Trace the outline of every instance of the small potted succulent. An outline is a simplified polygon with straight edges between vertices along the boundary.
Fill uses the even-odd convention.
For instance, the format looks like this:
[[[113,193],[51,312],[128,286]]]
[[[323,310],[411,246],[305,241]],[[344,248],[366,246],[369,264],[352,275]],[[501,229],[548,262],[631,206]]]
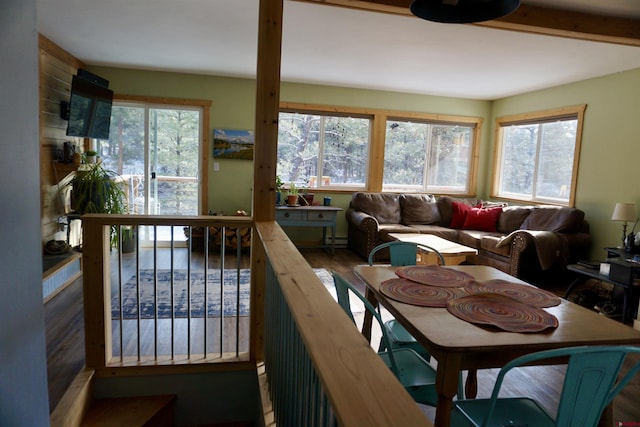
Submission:
[[[276,183],[275,181],[276,189],[276,205],[280,205],[282,203],[281,198],[282,200],[282,188],[284,184],[279,175],[276,175]]]
[[[304,186],[300,187],[299,192],[300,192],[299,201],[300,205],[311,206],[313,205],[314,195],[314,193],[310,192],[309,189],[309,182],[307,178],[304,183]]]
[[[85,154],[85,163],[90,164],[95,164],[96,162],[97,153],[96,151],[88,150],[89,151],[85,151],[84,156]]]

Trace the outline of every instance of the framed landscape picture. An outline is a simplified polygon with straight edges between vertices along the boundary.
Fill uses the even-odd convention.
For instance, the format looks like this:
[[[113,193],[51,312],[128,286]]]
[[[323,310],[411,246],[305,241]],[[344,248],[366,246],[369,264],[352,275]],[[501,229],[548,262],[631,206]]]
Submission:
[[[218,158],[249,160],[253,160],[254,138],[254,132],[246,130],[214,129],[214,134],[213,157]]]

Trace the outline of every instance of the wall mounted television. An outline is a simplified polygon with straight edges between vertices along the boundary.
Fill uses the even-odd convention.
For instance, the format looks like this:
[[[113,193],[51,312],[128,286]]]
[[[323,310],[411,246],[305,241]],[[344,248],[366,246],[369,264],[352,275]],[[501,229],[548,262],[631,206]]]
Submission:
[[[66,135],[88,138],[103,139],[109,139],[110,121],[113,97],[113,91],[108,89],[108,81],[83,69],[78,69],[78,73],[72,77],[71,94],[68,110],[68,123]]]

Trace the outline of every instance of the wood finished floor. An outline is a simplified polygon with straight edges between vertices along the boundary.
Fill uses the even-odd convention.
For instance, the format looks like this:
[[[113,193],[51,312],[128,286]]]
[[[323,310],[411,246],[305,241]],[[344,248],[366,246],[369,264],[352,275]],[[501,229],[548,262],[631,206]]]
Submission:
[[[52,411],[75,376],[84,365],[84,335],[82,291],[82,279],[78,279],[52,299],[45,306],[50,411]],[[558,393],[562,383],[564,368],[560,366],[522,368],[514,373],[505,390],[508,395],[526,395],[536,397],[549,411],[554,412],[558,399]],[[347,249],[337,249],[334,257],[322,250],[310,249],[300,250],[311,266],[336,271],[364,292],[364,285],[353,273],[353,266],[366,263],[359,257]],[[637,397],[640,393],[640,375],[637,375],[614,401],[613,420],[615,424],[622,423],[640,423],[640,406],[637,402]],[[489,397],[497,370],[480,370],[478,374],[478,397]],[[425,413],[432,419],[434,414],[433,408],[422,406]],[[243,267],[248,267],[248,257],[243,257]],[[627,366],[638,357],[626,362]],[[375,341],[371,346],[376,347]]]

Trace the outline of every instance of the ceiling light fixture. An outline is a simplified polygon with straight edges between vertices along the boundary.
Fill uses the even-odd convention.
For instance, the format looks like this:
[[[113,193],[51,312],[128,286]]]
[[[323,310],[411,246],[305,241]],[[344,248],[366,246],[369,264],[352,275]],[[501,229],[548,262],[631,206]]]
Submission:
[[[496,19],[508,15],[517,9],[521,0],[415,0],[411,3],[410,10],[416,16],[426,20],[443,23],[470,23],[486,21]]]

